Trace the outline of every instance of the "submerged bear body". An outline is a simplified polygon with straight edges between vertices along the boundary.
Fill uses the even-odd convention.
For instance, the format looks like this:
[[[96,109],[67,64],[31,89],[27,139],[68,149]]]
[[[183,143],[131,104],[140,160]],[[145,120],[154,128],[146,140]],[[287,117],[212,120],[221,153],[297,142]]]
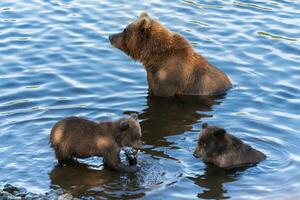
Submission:
[[[137,170],[135,166],[126,166],[121,163],[119,156],[120,151],[122,148],[127,146],[137,148],[141,148],[141,129],[137,119],[137,115],[133,114],[130,118],[123,118],[114,122],[104,122],[98,123],[78,117],[67,117],[56,123],[52,129],[50,135],[50,143],[55,152],[56,157],[59,163],[67,163],[75,158],[86,158],[92,156],[102,156],[105,160],[106,164],[113,169],[122,172],[132,172]]]
[[[250,146],[231,134],[227,133],[225,129],[214,126],[209,126],[205,123],[202,128],[203,128],[202,132],[200,133],[197,146],[194,152],[195,157],[203,159],[204,162],[211,163],[219,167],[228,169],[238,167],[246,166],[251,164],[255,164],[265,159],[266,159],[266,155]]]
[[[208,63],[208,61],[202,56],[194,51],[191,44],[182,36],[169,30],[157,21],[151,18],[148,14],[143,12],[138,19],[133,22],[126,27],[123,32],[110,36],[110,40],[112,45],[126,53],[135,60],[142,62],[146,70],[149,89],[149,94],[157,96],[166,96],[164,97],[179,95],[215,95],[224,94],[232,85],[228,77],[220,70]]]

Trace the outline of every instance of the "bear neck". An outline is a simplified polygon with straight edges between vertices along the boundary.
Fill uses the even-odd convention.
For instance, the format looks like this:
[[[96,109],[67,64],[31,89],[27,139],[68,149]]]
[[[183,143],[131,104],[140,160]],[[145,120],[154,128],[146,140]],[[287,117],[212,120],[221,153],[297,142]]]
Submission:
[[[145,44],[143,49],[141,50],[139,60],[144,66],[147,71],[154,72],[158,71],[161,67],[168,59],[176,57],[189,57],[194,55],[194,51],[191,45],[185,38],[178,34],[168,31],[169,32],[163,31],[152,33],[147,37],[151,38]]]
[[[100,134],[101,133],[103,133],[108,137],[112,138],[112,139],[120,148],[122,140],[122,135],[121,137],[120,131],[118,127],[119,121],[115,122],[99,122],[98,126]]]
[[[119,127],[120,121],[118,121],[112,124],[113,127],[113,130],[112,135],[115,142],[120,149],[122,146],[122,139],[123,135],[122,135]]]

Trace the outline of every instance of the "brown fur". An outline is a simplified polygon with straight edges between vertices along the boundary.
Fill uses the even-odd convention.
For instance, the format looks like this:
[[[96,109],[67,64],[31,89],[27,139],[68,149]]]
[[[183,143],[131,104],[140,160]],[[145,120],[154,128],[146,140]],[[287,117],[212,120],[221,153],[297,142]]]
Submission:
[[[214,126],[209,126],[205,123],[203,125],[203,129],[199,136],[198,144],[194,152],[194,156],[198,158],[202,158],[205,162],[212,163],[222,168],[231,168],[238,167],[251,164],[254,164],[266,159],[266,156],[261,152],[253,148],[236,137],[226,132],[225,129]]]
[[[129,118],[123,118],[114,122],[104,122],[98,123],[77,117],[68,117],[63,119],[55,124],[51,131],[50,138],[50,143],[54,150],[56,157],[60,163],[65,163],[72,160],[74,158],[84,158],[92,156],[100,156],[104,157],[106,164],[117,171],[126,172],[136,171],[136,166],[126,166],[121,163],[119,156],[121,148],[127,146],[135,148],[141,148],[141,129],[135,113]]]
[[[216,95],[224,93],[232,86],[230,80],[223,72],[210,64],[208,62],[204,57],[194,51],[191,44],[182,36],[169,30],[157,21],[151,18],[148,14],[143,12],[138,19],[133,22],[126,27],[123,32],[110,36],[111,43],[114,47],[118,48],[135,60],[142,62],[147,72],[147,76],[149,89],[149,93],[158,96],[191,95]]]

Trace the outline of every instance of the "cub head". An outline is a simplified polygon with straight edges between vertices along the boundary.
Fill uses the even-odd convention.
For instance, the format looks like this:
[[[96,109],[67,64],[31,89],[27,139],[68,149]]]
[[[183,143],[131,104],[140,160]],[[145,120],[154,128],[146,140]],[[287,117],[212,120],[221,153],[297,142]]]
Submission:
[[[142,136],[141,132],[141,128],[139,123],[137,114],[131,114],[130,118],[123,118],[117,121],[116,128],[116,137],[117,143],[121,148],[124,147],[132,147],[136,149],[140,149],[142,148],[142,144],[141,137]]]
[[[193,155],[197,158],[200,158],[207,162],[209,162],[213,160],[215,156],[217,156],[223,153],[228,145],[228,140],[227,142],[226,136],[227,134],[225,129],[214,126],[207,126],[209,125],[205,122],[202,126],[202,130],[200,134],[199,135],[198,143]]]
[[[142,61],[142,62],[150,57],[153,52],[161,51],[159,50],[163,49],[161,45],[169,46],[168,41],[171,39],[167,38],[172,33],[157,21],[151,18],[146,12],[142,12],[138,18],[134,21],[125,27],[123,31],[119,33],[109,36],[110,43],[115,47],[119,49],[129,55],[132,59]]]

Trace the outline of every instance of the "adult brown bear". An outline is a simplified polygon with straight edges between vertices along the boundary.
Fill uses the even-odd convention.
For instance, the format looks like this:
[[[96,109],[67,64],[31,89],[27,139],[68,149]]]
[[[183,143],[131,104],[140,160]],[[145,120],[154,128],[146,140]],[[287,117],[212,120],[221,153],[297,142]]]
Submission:
[[[127,54],[133,59],[142,62],[147,72],[147,76],[149,89],[149,94],[157,96],[166,96],[164,97],[179,95],[215,95],[224,94],[232,85],[228,77],[220,70],[208,63],[208,61],[202,56],[194,51],[190,42],[187,41],[184,37],[177,33],[172,32],[156,20],[152,19],[147,13],[142,12],[137,20],[128,25],[123,32],[113,35],[109,37],[111,44],[115,47],[121,50]]]

